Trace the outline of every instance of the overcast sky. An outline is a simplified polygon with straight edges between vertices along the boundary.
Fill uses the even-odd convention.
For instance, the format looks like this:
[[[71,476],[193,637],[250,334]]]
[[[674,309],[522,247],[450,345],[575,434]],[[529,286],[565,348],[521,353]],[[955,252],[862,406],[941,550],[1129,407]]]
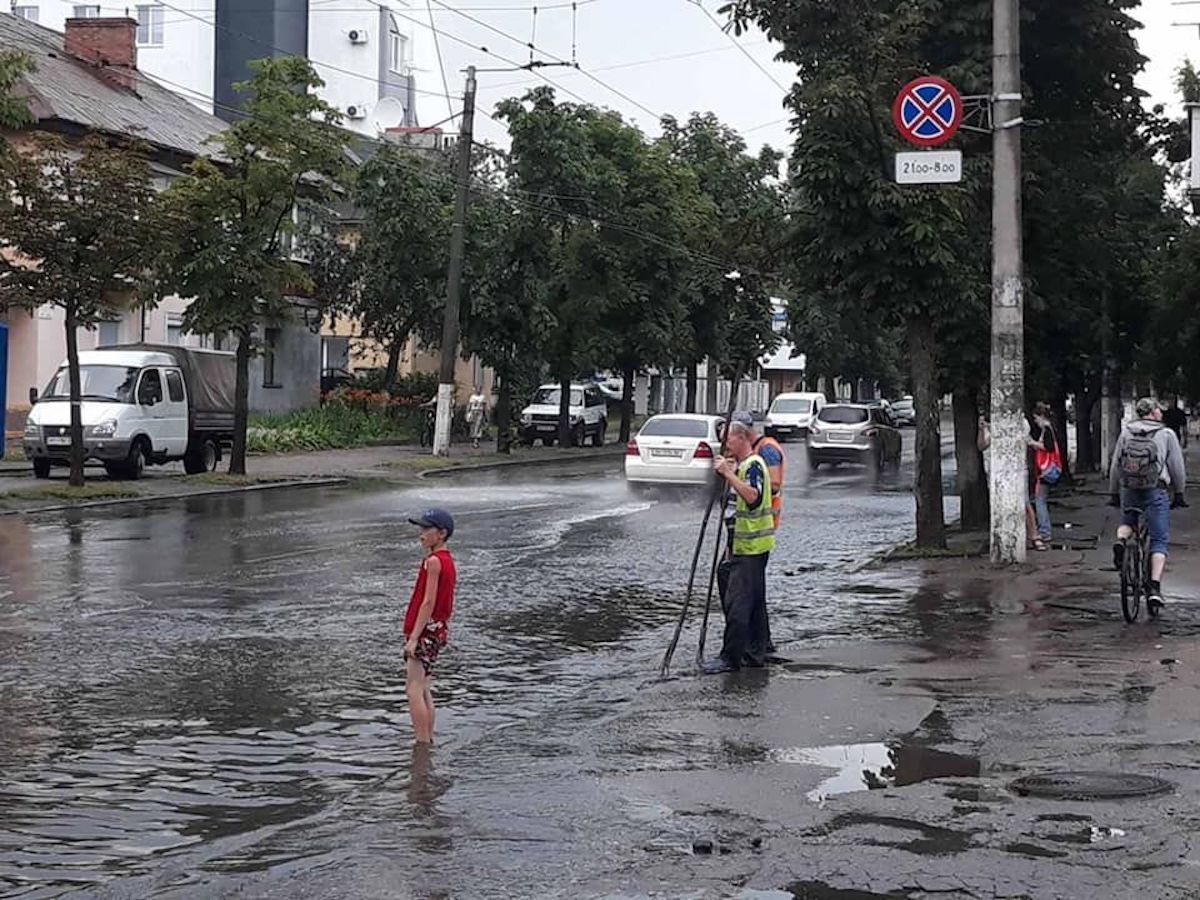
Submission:
[[[753,149],[766,142],[782,149],[790,143],[781,86],[791,83],[792,68],[774,61],[775,50],[758,31],[743,35],[737,42],[766,72],[760,70],[706,14],[724,4],[719,0],[643,0],[580,0],[574,18],[568,0],[540,0],[535,41],[539,60],[572,59],[573,18],[577,58],[583,71],[551,67],[541,71],[560,86],[560,96],[614,108],[653,136],[659,113],[684,117],[694,111],[712,111],[743,134]],[[528,63],[533,21],[531,0],[410,0],[407,14],[427,27],[414,26],[418,84],[425,90],[442,91],[442,77],[428,25],[432,20],[443,34],[440,43],[451,94],[461,96],[464,67],[471,63],[482,69],[508,66],[501,56],[517,63]],[[1178,107],[1173,88],[1173,73],[1186,55],[1200,60],[1200,27],[1172,27],[1174,22],[1200,22],[1200,3],[1176,5],[1169,0],[1147,0],[1137,14],[1146,26],[1137,35],[1143,54],[1151,59],[1141,83],[1155,101]],[[498,100],[521,93],[524,86],[546,83],[533,74],[519,72],[481,72],[478,79],[480,112],[491,112]],[[449,116],[446,99],[422,94],[418,108],[422,124],[429,125]],[[478,118],[477,137],[503,143],[503,128],[481,114]],[[444,8],[448,6],[488,24],[494,31]]]

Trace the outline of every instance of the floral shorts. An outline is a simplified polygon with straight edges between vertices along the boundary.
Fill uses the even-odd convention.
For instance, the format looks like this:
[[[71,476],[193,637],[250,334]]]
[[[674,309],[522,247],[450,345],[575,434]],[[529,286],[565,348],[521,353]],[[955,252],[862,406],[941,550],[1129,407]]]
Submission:
[[[448,637],[448,629],[446,623],[433,621],[428,623],[418,639],[414,656],[422,663],[426,677],[432,676],[434,665],[440,653],[447,643]]]

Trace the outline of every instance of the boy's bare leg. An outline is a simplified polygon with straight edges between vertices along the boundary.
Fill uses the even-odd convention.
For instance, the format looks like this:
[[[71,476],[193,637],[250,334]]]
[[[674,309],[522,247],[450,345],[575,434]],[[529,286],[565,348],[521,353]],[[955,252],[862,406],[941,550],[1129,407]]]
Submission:
[[[431,743],[435,727],[436,711],[430,685],[429,679],[426,677],[424,695],[428,712],[429,730],[429,739]]]
[[[420,742],[431,743],[433,731],[433,707],[427,700],[429,689],[423,663],[416,659],[408,659],[406,669],[406,692],[416,740]]]

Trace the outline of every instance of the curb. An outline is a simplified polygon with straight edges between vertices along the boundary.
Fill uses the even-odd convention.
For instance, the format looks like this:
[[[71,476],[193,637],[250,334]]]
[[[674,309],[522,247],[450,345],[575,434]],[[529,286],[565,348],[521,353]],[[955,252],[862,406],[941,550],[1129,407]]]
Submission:
[[[528,467],[541,467],[558,464],[617,458],[624,455],[625,449],[618,444],[611,448],[603,448],[598,451],[576,455],[567,455],[526,459],[509,459],[477,464],[469,464],[425,470],[416,473],[416,478],[434,480],[451,477],[458,474],[494,470],[519,466]]]
[[[288,481],[240,486],[223,487],[186,493],[165,494],[91,501],[19,510],[0,510],[0,516],[25,516],[74,510],[166,501],[174,501],[188,499],[195,497],[207,497],[292,488],[303,488],[345,486],[350,482],[347,478],[322,478],[299,481]]]

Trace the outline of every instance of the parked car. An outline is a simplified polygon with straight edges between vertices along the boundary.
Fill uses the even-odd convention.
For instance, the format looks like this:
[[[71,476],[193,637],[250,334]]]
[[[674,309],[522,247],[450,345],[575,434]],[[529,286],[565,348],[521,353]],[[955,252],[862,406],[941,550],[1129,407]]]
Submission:
[[[891,412],[898,426],[915,426],[916,422],[916,418],[914,401],[911,396],[907,396],[894,402],[891,406]]]
[[[570,389],[569,408],[572,446],[582,446],[589,437],[595,447],[604,445],[607,430],[607,402],[603,393],[594,385],[573,384]],[[552,446],[557,439],[561,396],[561,386],[553,384],[540,386],[531,403],[522,411],[520,433],[522,440],[530,444],[540,439],[545,446]]]
[[[765,432],[771,436],[784,441],[794,437],[805,438],[813,418],[826,404],[826,396],[822,393],[805,393],[797,392],[777,394],[768,409],[764,423]]]
[[[900,433],[889,413],[881,407],[873,407],[863,404],[835,404],[825,406],[818,414],[809,430],[807,444],[809,463],[814,471],[823,463],[855,462],[874,466],[881,469],[890,464],[899,467],[903,442]]]
[[[182,460],[188,475],[215,470],[220,461],[222,448],[232,443],[236,371],[233,353],[168,346],[137,344],[80,353],[84,458],[101,462],[111,478],[139,479],[146,465]],[[68,466],[71,446],[69,370],[64,362],[40,397],[31,391],[32,407],[25,426],[24,449],[38,479],[48,478],[53,466]]]
[[[651,417],[628,444],[625,459],[625,477],[628,482],[648,484],[681,484],[704,485],[711,484],[714,477],[714,455],[720,444],[718,426],[723,421],[721,417],[695,414],[664,414]]]

